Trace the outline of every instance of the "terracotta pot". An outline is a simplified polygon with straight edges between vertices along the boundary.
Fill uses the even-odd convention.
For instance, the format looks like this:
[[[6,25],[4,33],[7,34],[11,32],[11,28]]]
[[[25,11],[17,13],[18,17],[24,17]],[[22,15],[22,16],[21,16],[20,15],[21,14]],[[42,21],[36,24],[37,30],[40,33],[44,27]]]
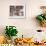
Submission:
[[[46,20],[43,20],[41,23],[42,28],[43,27],[46,27]]]

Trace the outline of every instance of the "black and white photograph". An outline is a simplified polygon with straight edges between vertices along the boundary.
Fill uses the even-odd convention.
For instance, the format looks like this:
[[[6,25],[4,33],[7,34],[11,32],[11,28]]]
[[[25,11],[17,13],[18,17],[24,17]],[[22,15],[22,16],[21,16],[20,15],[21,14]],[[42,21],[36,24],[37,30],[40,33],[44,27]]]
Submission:
[[[25,6],[21,5],[14,5],[16,6],[12,5],[10,7],[10,16],[9,14],[10,18],[24,18],[25,16]]]

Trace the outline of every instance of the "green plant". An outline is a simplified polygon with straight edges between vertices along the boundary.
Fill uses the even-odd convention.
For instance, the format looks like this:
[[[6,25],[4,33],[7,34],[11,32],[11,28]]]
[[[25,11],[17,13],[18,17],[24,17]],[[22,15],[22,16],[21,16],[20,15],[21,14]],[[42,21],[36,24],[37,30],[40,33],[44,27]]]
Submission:
[[[36,19],[40,21],[46,20],[46,14],[43,14],[36,16]]]
[[[6,26],[5,33],[7,37],[8,35],[8,38],[11,38],[12,36],[16,36],[18,32],[15,26]]]

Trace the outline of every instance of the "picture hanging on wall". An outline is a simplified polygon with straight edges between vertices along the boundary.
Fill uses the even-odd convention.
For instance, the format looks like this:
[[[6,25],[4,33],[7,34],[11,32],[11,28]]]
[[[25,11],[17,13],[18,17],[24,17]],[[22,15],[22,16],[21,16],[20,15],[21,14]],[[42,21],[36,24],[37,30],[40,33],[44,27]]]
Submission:
[[[26,11],[25,13],[26,10],[25,5],[10,5],[10,16],[9,14],[10,18],[14,18],[12,19],[17,18],[25,18],[26,16]]]

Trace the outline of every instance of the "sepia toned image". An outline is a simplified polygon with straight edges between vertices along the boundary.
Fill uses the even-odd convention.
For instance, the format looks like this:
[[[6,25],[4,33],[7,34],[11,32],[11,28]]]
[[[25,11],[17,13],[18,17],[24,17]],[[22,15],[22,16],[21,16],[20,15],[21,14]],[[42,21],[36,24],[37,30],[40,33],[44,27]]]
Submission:
[[[15,18],[19,17],[18,18],[25,16],[24,13],[24,9],[25,11],[24,6],[20,5],[17,6],[10,6],[10,16]]]

